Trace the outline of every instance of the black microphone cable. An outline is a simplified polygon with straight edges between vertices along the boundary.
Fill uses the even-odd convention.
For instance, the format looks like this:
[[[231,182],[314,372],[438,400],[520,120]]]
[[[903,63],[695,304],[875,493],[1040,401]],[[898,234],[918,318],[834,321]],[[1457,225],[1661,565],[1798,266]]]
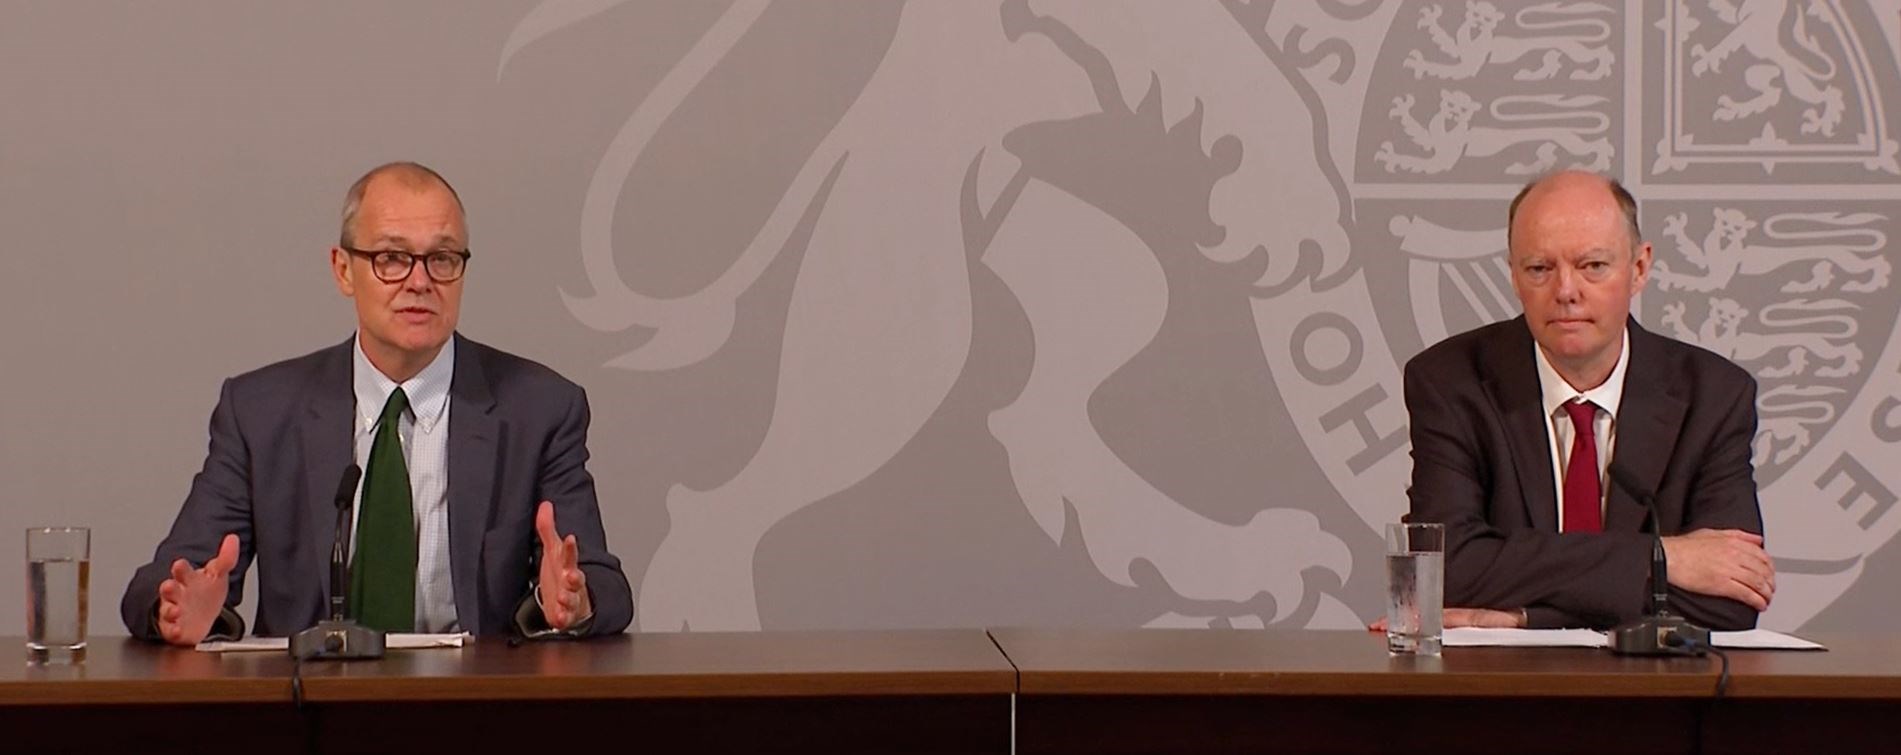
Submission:
[[[293,667],[291,677],[291,689],[295,712],[302,721],[304,726],[305,752],[313,754],[320,752],[318,727],[315,710],[306,709],[303,681],[301,675],[301,668],[305,659],[300,655],[293,655]]]
[[[1697,717],[1695,751],[1699,753],[1706,751],[1709,720],[1714,713],[1714,708],[1726,695],[1730,677],[1730,659],[1726,652],[1714,646],[1714,642],[1708,644],[1672,631],[1665,638],[1664,642],[1667,646],[1681,648],[1693,653],[1707,652],[1718,657],[1720,661],[1719,677],[1715,689],[1714,697],[1700,705]]]
[[[304,659],[300,656],[293,656],[293,668],[291,678],[291,690],[295,709],[302,714],[305,710],[305,703],[303,681],[301,677],[301,669]]]
[[[1715,689],[1715,699],[1725,698],[1731,676],[1730,659],[1726,652],[1709,643],[1701,642],[1672,631],[1665,639],[1665,644],[1672,647],[1678,647],[1697,652],[1706,652],[1717,656],[1720,661],[1719,677]]]

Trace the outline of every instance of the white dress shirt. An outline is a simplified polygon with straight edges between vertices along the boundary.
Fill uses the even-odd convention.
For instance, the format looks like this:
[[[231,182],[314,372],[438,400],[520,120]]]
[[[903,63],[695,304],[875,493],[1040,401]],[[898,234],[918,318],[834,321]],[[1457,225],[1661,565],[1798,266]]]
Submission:
[[[417,564],[415,606],[415,629],[419,632],[451,632],[459,630],[449,558],[447,480],[447,443],[449,428],[449,389],[453,380],[455,341],[451,337],[433,361],[413,378],[400,384],[410,402],[399,429],[409,475],[417,545]],[[356,462],[366,469],[382,408],[398,384],[377,370],[362,351],[360,332],[354,354],[355,427],[353,432]],[[352,555],[354,559],[354,518],[360,513],[363,488],[359,481],[353,518]]]
[[[1541,346],[1534,347],[1553,468],[1559,528],[1563,532],[1563,485],[1574,438],[1574,426],[1563,406],[1574,400],[1587,400],[1597,407],[1593,428],[1596,445],[1600,498],[1600,522],[1609,488],[1605,480],[1614,447],[1617,414],[1624,388],[1629,358],[1629,337],[1626,327],[1616,365],[1603,384],[1582,392],[1568,384],[1552,365]]]

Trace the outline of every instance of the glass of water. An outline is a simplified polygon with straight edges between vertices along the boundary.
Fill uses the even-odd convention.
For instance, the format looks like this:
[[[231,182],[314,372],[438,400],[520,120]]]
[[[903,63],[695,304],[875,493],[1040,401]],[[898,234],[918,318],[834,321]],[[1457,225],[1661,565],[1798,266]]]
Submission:
[[[26,548],[28,573],[27,648],[29,660],[45,662],[75,662],[84,660],[88,614],[88,599],[90,532],[87,528],[65,527],[29,528],[26,532]]]
[[[1443,586],[1445,539],[1444,524],[1397,523],[1386,525],[1386,557],[1388,574],[1387,637],[1389,651],[1393,653],[1435,656],[1440,655],[1443,630]]]

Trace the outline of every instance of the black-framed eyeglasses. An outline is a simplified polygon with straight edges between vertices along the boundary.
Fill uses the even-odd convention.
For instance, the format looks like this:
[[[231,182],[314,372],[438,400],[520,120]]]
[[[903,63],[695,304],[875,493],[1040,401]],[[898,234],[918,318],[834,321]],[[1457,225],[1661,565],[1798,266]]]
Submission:
[[[370,262],[373,273],[380,280],[387,283],[396,283],[408,279],[418,259],[423,261],[427,275],[436,283],[449,283],[457,280],[464,274],[467,261],[471,255],[469,250],[452,251],[442,250],[420,255],[394,250],[362,250],[346,247],[340,248],[354,256],[365,258]]]

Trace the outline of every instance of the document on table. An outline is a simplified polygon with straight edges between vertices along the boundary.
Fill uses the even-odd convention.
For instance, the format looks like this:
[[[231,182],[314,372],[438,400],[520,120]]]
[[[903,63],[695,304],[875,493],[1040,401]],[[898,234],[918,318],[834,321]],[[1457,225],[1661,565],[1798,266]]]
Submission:
[[[1444,647],[1568,647],[1601,648],[1609,646],[1606,633],[1585,629],[1533,629],[1460,627],[1443,630]],[[1719,649],[1825,650],[1824,646],[1798,637],[1769,630],[1758,629],[1738,632],[1712,632],[1711,642]]]
[[[469,636],[465,633],[441,634],[393,633],[386,635],[386,648],[391,650],[441,648],[461,648]],[[200,643],[196,649],[202,652],[246,652],[265,651],[288,652],[289,637],[252,637],[236,641],[211,641]]]
[[[1443,630],[1442,644],[1446,647],[1565,647],[1600,648],[1608,646],[1605,633],[1587,629],[1532,629],[1457,627]]]
[[[1794,636],[1765,629],[1731,632],[1712,632],[1712,644],[1721,649],[1765,649],[1788,650],[1826,650],[1826,646]]]

